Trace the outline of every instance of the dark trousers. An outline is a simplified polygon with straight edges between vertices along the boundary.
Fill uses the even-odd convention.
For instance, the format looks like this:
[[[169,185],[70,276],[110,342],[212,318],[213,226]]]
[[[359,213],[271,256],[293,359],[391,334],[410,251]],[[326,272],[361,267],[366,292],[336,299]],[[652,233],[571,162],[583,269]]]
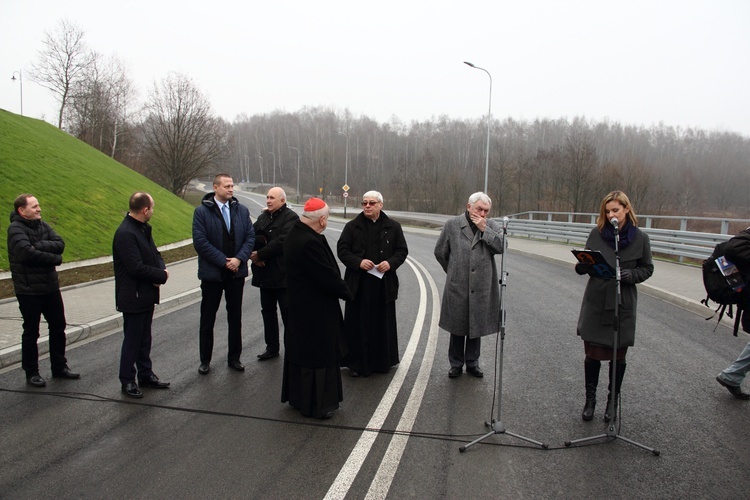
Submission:
[[[261,310],[264,326],[264,337],[266,345],[266,350],[273,353],[280,351],[279,326],[277,311],[277,303],[280,310],[282,321],[285,328],[288,310],[287,293],[286,288],[260,288],[260,298]]]
[[[17,295],[18,305],[23,318],[22,349],[22,368],[28,377],[39,374],[38,357],[38,347],[37,342],[40,335],[40,320],[43,315],[48,324],[49,334],[49,349],[52,373],[57,373],[62,371],[67,365],[65,354],[66,339],[65,334],[66,322],[62,297],[60,291],[57,291],[43,295]]]
[[[481,341],[481,336],[473,339],[466,336],[455,335],[451,334],[449,348],[449,361],[451,367],[462,368],[465,363],[468,368],[477,367],[480,353]]]
[[[228,328],[228,361],[239,361],[242,349],[241,324],[243,294],[245,279],[237,279],[229,277],[220,282],[201,281],[202,299],[200,310],[199,345],[201,363],[211,363],[214,339],[214,326],[217,312],[220,305],[223,292],[226,304]]]
[[[123,313],[124,337],[121,352],[119,375],[120,380],[123,385],[135,381],[137,371],[138,379],[144,379],[149,377],[153,374],[150,356],[152,341],[152,332],[151,328],[154,310],[153,306],[150,310],[138,313]]]

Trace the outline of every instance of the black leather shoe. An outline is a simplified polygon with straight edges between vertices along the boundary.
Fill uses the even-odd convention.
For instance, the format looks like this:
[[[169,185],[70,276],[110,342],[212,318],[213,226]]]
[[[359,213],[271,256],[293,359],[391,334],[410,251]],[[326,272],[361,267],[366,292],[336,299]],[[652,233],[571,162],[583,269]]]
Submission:
[[[245,369],[244,365],[238,360],[234,360],[232,361],[228,361],[228,366],[232,369],[241,372],[243,372]]]
[[[38,374],[31,376],[27,378],[27,384],[32,386],[35,387],[45,387],[46,385],[46,381]]]
[[[448,373],[449,378],[455,378],[459,377],[462,373],[462,368],[456,367],[451,367]]]
[[[467,367],[467,373],[473,376],[478,378],[482,378],[484,375],[483,371],[477,366],[473,367]]]
[[[267,360],[279,357],[279,352],[272,352],[266,351],[261,354],[257,355],[257,358],[261,361]]]
[[[210,371],[210,364],[208,363],[201,363],[198,370],[199,374],[200,374],[204,375],[209,373]]]
[[[66,366],[65,366],[62,371],[52,373],[52,378],[75,379],[79,379],[81,374],[73,372]]]
[[[356,378],[360,376],[358,372],[355,370],[350,368],[349,371],[349,375],[354,378]]]
[[[717,382],[726,388],[735,398],[743,400],[750,400],[750,394],[743,392],[740,386],[732,385],[729,384],[722,379],[720,375],[716,377]]]
[[[164,389],[168,388],[171,384],[168,382],[164,382],[160,381],[156,375],[153,374],[149,377],[144,379],[140,379],[138,383],[141,388],[145,387],[149,388]]]
[[[129,397],[134,398],[142,398],[143,394],[142,393],[134,382],[130,382],[122,386],[122,392]]]

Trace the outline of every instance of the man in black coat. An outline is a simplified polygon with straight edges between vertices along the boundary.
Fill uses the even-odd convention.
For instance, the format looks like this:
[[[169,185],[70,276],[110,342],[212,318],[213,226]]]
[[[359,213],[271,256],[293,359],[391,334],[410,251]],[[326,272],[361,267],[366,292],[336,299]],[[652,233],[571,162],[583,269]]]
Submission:
[[[396,270],[407,260],[408,248],[400,223],[389,218],[382,210],[383,198],[379,191],[368,191],[362,197],[363,211],[345,226],[337,244],[337,253],[340,260],[346,267],[345,280],[354,297],[345,307],[345,334],[349,353],[342,361],[342,366],[348,366],[350,375],[354,377],[360,375],[367,376],[373,372],[386,373],[399,362],[399,355],[396,310],[399,282]]]
[[[312,198],[305,203],[301,219],[295,223],[284,243],[284,257],[287,271],[289,316],[285,333],[285,352],[281,402],[288,402],[306,417],[329,418],[343,399],[343,393],[339,365],[342,354],[343,319],[339,299],[351,300],[351,294],[345,282],[341,277],[337,262],[325,237],[321,234],[327,226],[329,210],[325,202],[317,198]]]
[[[46,223],[41,220],[41,209],[38,201],[32,194],[21,194],[14,200],[14,210],[11,215],[7,243],[11,274],[15,292],[23,319],[22,350],[22,368],[26,374],[27,384],[36,387],[44,387],[46,382],[39,373],[38,360],[38,342],[41,316],[47,321],[49,330],[49,350],[53,378],[77,379],[81,376],[68,368],[65,353],[66,340],[65,333],[66,323],[63,300],[60,292],[58,276],[55,267],[61,264],[65,244],[61,237]]]
[[[280,348],[277,303],[281,314],[283,324],[286,326],[288,310],[287,303],[286,272],[284,264],[283,246],[285,238],[299,217],[286,205],[286,193],[279,187],[273,187],[268,191],[266,201],[267,207],[253,224],[255,232],[255,247],[250,256],[252,275],[251,285],[260,288],[261,311],[264,325],[265,352],[256,356],[262,361],[278,357]]]
[[[148,223],[153,214],[154,200],[147,192],[136,192],[131,197],[129,203],[129,212],[116,231],[113,240],[113,257],[115,276],[115,298],[117,310],[123,313],[123,322],[124,334],[119,371],[119,376],[122,386],[122,392],[127,396],[141,399],[142,393],[138,387],[165,389],[171,384],[159,380],[153,371],[150,355],[152,339],[151,328],[155,304],[159,303],[159,287],[167,281],[169,273],[152,237],[152,228]],[[135,382],[137,373],[138,386]]]

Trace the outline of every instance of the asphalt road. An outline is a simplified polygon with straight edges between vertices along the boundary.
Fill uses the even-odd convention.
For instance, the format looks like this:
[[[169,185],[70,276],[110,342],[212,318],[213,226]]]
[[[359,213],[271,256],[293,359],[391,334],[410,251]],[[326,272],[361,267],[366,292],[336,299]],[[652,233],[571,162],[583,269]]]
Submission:
[[[548,444],[548,450],[506,434],[493,435],[461,454],[458,447],[487,432],[485,422],[499,415],[493,404],[496,337],[486,338],[481,351],[485,378],[447,378],[447,335],[435,325],[445,276],[432,255],[435,236],[407,233],[411,259],[400,270],[401,287],[398,305],[401,366],[387,374],[355,379],[343,374],[345,401],[329,421],[308,420],[280,401],[282,359],[259,363],[254,357],[264,349],[257,290],[247,284],[245,296],[243,374],[225,367],[226,325],[223,311],[217,320],[213,370],[207,377],[198,375],[198,304],[156,318],[152,357],[157,375],[173,384],[168,391],[147,390],[146,398],[136,401],[121,398],[117,372],[120,331],[72,347],[68,356],[85,374],[80,381],[54,383],[67,391],[8,390],[18,386],[19,367],[0,372],[0,498],[384,498],[747,498],[750,442],[747,431],[749,403],[732,399],[713,379],[739,353],[747,338],[735,339],[723,325],[714,334],[703,318],[641,293],[636,346],[630,350],[623,391],[620,435],[661,451],[659,457],[621,440],[568,448],[563,442],[605,432],[602,419],[607,377],[602,373],[595,421],[586,423],[579,418],[584,399],[582,344],[574,332],[585,280],[569,267],[510,253],[504,263],[509,274],[505,296],[507,314],[500,419],[508,431]],[[326,234],[334,246],[342,225],[332,223]]]

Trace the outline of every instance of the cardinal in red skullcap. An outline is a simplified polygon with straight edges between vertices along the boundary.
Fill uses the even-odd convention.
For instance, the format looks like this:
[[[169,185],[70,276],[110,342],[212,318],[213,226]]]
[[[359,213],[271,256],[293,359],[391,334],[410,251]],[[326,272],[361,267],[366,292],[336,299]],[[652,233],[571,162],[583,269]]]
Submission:
[[[281,402],[287,402],[304,416],[323,419],[330,418],[343,399],[343,392],[339,366],[340,360],[344,354],[343,329],[343,318],[339,299],[352,300],[351,292],[340,275],[338,264],[325,237],[321,234],[327,226],[329,211],[327,204],[319,198],[311,198],[305,203],[302,216],[289,232],[283,246],[284,260],[287,273],[287,291],[289,314],[285,331],[285,350]]]

